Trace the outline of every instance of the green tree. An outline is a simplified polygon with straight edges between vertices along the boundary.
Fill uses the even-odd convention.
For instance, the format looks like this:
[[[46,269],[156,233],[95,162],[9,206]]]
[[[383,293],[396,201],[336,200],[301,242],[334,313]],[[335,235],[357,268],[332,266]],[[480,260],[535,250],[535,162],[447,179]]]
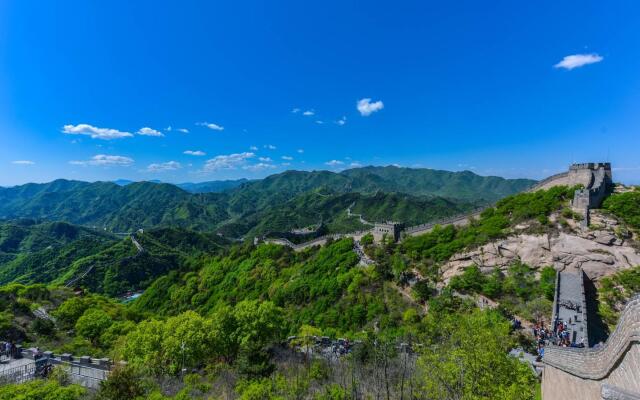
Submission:
[[[55,310],[53,314],[62,325],[67,328],[73,327],[77,321],[90,306],[89,301],[83,297],[72,297],[64,302]]]
[[[424,398],[435,399],[462,399],[479,400],[508,399],[519,400],[534,399],[536,378],[527,365],[507,354],[514,341],[510,336],[510,323],[496,312],[476,310],[470,314],[451,314],[431,319],[428,325],[428,334],[425,340],[428,350],[422,353],[419,359],[419,364],[422,372],[419,378],[420,391]]]
[[[145,394],[145,392],[140,375],[131,367],[116,367],[110,374],[108,380],[100,382],[100,387],[95,398],[98,400],[127,400],[139,398]]]
[[[553,267],[547,266],[541,269],[540,276],[539,286],[541,292],[547,300],[553,301],[555,294],[556,275],[556,271]]]
[[[0,385],[0,400],[79,400],[85,398],[86,390],[78,385],[63,386],[54,380],[35,380],[20,384],[12,384]]]
[[[77,321],[75,327],[77,333],[83,337],[91,341],[93,345],[98,345],[100,336],[112,325],[113,321],[111,317],[101,309],[93,308],[85,311],[81,317]]]
[[[193,311],[188,311],[175,317],[168,319],[165,324],[164,335],[162,342],[162,354],[163,354],[170,373],[174,373],[179,372],[181,368],[193,368],[216,356],[214,352],[214,336],[220,333],[213,330],[211,320],[206,319]]]

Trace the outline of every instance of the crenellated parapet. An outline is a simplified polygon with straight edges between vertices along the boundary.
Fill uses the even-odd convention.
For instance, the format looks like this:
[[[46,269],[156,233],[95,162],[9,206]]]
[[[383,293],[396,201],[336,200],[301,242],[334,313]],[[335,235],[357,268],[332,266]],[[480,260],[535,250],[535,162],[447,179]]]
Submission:
[[[542,383],[543,400],[570,399],[592,400],[607,398],[640,398],[640,296],[635,296],[626,306],[619,319],[617,327],[605,344],[592,348],[574,348],[550,346],[546,348],[543,361],[545,365]],[[613,397],[617,393],[633,397]]]

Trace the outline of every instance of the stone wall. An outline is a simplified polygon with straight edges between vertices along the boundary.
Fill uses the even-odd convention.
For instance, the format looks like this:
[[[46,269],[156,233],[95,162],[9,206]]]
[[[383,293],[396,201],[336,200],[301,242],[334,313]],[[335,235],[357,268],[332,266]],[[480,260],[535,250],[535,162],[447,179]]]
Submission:
[[[596,348],[582,349],[550,346],[545,350],[542,389],[543,400],[561,400],[574,399],[587,400],[635,398],[640,398],[640,296],[636,296],[628,303],[619,320],[616,329],[611,335],[606,343]]]
[[[610,192],[613,186],[612,181],[611,165],[608,163],[588,163],[584,164],[575,164],[570,167],[569,176],[577,183],[583,184],[584,188],[575,191],[572,203],[572,208],[583,215],[583,220],[582,225],[586,227],[589,223],[589,210],[593,208],[599,208],[606,197]]]

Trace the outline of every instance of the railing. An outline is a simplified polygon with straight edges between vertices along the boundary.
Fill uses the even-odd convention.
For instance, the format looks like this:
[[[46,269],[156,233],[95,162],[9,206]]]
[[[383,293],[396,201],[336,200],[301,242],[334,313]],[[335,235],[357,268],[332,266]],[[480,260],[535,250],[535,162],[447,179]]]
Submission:
[[[23,383],[34,379],[36,371],[36,366],[35,362],[30,362],[30,363],[15,367],[11,368],[7,368],[0,370],[0,384],[19,383]]]
[[[61,367],[68,372],[72,382],[87,388],[98,389],[100,385],[100,383],[108,378],[110,372],[111,371],[93,367],[89,365],[78,364],[74,363],[61,361],[57,362],[54,363],[59,367]]]

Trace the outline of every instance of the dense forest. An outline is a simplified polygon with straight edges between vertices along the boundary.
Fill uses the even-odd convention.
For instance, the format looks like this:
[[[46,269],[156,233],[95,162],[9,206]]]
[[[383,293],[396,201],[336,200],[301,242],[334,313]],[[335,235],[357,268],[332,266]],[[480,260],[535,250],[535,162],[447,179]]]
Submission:
[[[377,244],[369,234],[359,241],[372,263],[361,264],[353,239],[345,238],[298,252],[279,245],[228,241],[218,234],[173,227],[142,230],[124,238],[74,225],[28,220],[7,222],[0,226],[4,286],[0,287],[0,336],[11,341],[63,353],[109,357],[117,363],[109,378],[94,392],[72,384],[63,370],[55,370],[48,379],[0,386],[0,399],[14,398],[18,393],[28,399],[205,399],[209,398],[353,400],[367,398],[392,399],[539,399],[539,380],[529,366],[508,353],[514,348],[534,352],[534,340],[513,322],[534,323],[550,315],[556,274],[551,266],[536,269],[517,261],[504,270],[483,271],[473,265],[445,283],[439,267],[456,253],[511,234],[517,225],[527,221],[528,233],[553,232],[577,216],[567,208],[575,188],[556,187],[546,190],[507,196],[465,226],[436,227],[431,232],[396,242],[387,238]],[[639,289],[638,268],[623,271],[602,281],[600,291],[602,315],[613,322],[624,300]],[[634,202],[638,191],[612,195],[603,208],[624,221],[626,229],[637,230]],[[342,195],[355,214],[366,209],[368,196],[356,193]],[[499,306],[480,310],[474,299],[480,294]],[[431,209],[458,204],[431,197]],[[144,291],[136,300],[124,302],[122,293]],[[38,258],[51,258],[44,274]],[[324,204],[317,194],[311,191],[304,196]]]
[[[177,227],[208,232],[216,231],[234,238],[277,231],[285,231],[325,222],[331,231],[344,232],[358,226],[358,218],[345,218],[346,209],[353,203],[364,210],[363,214],[369,222],[402,218],[405,223],[422,223],[491,202],[530,187],[535,181],[523,179],[505,179],[497,177],[483,177],[472,173],[390,167],[366,167],[335,173],[327,171],[290,171],[253,181],[230,181],[175,185],[157,182],[126,182],[119,184],[111,182],[87,182],[59,180],[44,184],[30,184],[0,189],[0,219],[24,218],[66,222],[115,233],[120,233],[160,227]]]

